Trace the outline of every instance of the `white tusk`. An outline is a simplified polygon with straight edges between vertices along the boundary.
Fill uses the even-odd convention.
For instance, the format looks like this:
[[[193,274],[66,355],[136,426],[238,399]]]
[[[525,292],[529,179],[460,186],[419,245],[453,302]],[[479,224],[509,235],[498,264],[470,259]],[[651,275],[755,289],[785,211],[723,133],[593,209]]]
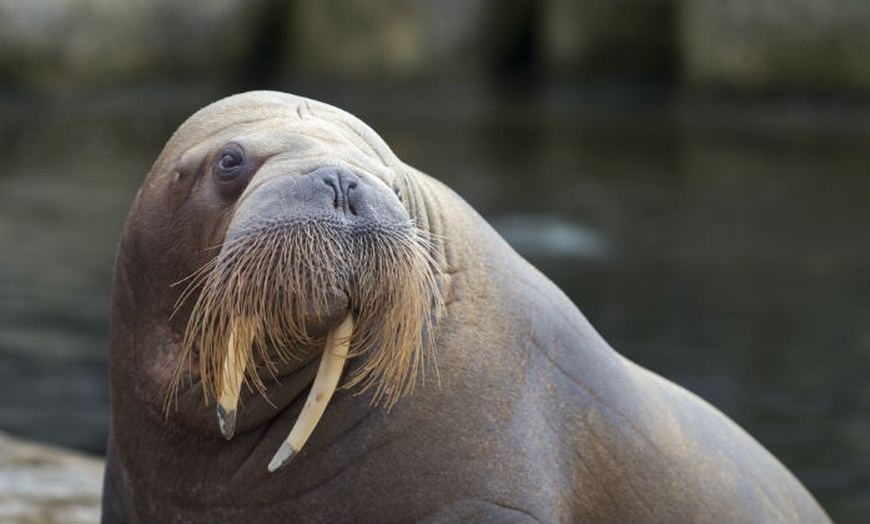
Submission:
[[[349,345],[354,323],[352,316],[349,314],[338,327],[329,333],[316,376],[310,390],[308,397],[296,422],[290,433],[268,465],[268,470],[273,473],[288,463],[302,448],[318,423],[336,388],[347,357]]]
[[[220,430],[226,439],[230,440],[234,434],[237,408],[241,389],[246,367],[246,359],[238,357],[243,353],[240,343],[236,345],[237,323],[229,336],[228,349],[224,361],[222,372],[221,390],[218,399],[217,413]],[[249,337],[242,337],[243,341]]]

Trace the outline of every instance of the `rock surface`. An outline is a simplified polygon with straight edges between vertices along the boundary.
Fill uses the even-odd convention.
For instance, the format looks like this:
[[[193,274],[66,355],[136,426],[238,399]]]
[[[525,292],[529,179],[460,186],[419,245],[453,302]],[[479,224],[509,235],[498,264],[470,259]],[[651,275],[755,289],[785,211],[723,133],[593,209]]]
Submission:
[[[5,81],[14,84],[53,90],[176,75],[205,74],[232,70],[249,54],[262,19],[266,0],[191,0],[180,2],[169,0],[134,0],[122,2],[111,0],[0,0],[0,85]]]
[[[685,77],[690,84],[719,85],[745,90],[800,88],[822,90],[838,88],[865,90],[870,87],[870,3],[866,0],[680,0],[680,46]]]
[[[317,0],[297,0],[290,5],[285,32],[289,74],[311,73],[341,78],[378,76],[385,74],[402,78],[436,75],[447,76],[484,70],[513,43],[526,10],[525,0],[443,0],[436,2],[424,0],[373,0],[362,2],[351,0],[335,0],[328,2]]]
[[[540,79],[662,81],[688,87],[715,85],[746,91],[790,90],[864,92],[870,85],[870,70],[865,59],[870,51],[870,2],[864,0],[551,0],[373,0],[362,2],[351,0],[126,0],[0,0],[0,83],[31,89],[57,90],[166,79],[203,77],[257,83],[259,78],[298,78],[419,80],[494,77],[515,69]]]
[[[21,441],[0,432],[0,524],[49,524],[60,523],[69,524],[98,522],[100,517],[100,501],[104,460],[51,446]]]
[[[540,20],[542,58],[547,73],[559,77],[590,78],[626,77],[649,78],[668,74],[676,57],[675,41],[672,33],[674,0],[613,1],[609,0],[546,0],[540,4],[541,13]]]

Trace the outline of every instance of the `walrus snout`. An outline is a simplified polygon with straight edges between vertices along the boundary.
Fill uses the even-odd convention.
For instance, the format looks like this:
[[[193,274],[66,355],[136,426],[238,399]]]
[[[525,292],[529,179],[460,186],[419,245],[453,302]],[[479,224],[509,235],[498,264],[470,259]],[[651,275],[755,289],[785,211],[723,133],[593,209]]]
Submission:
[[[364,230],[402,225],[408,223],[408,217],[395,192],[380,180],[358,174],[350,168],[343,166],[322,166],[301,175],[274,175],[256,184],[241,198],[227,236],[228,242],[267,223],[310,221],[314,220],[336,222],[354,229]]]

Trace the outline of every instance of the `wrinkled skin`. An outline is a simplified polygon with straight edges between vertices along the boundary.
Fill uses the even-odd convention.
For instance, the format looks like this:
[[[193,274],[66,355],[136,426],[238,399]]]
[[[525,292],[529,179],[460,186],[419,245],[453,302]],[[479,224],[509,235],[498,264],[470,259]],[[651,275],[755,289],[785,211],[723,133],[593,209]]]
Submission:
[[[103,505],[104,522],[249,522],[526,521],[807,522],[828,520],[811,495],[775,458],[733,422],[698,397],[623,358],[608,345],[560,290],[515,253],[472,208],[445,186],[399,161],[373,131],[346,113],[317,102],[279,93],[257,92],[231,97],[201,110],[176,132],[154,165],[134,203],[118,249],[112,300],[110,367],[112,422]],[[365,218],[375,223],[408,217],[431,236],[433,254],[445,266],[437,281],[445,304],[432,329],[436,361],[425,364],[425,380],[389,410],[370,406],[371,391],[338,390],[304,450],[282,470],[270,474],[265,467],[295,421],[317,367],[318,344],[293,349],[300,358],[280,364],[279,381],[264,377],[268,398],[244,388],[235,438],[225,441],[216,424],[213,398],[205,402],[195,364],[167,415],[163,404],[179,360],[189,308],[173,309],[185,286],[175,285],[214,257],[233,221],[243,216],[274,213],[279,208],[251,196],[251,187],[271,181],[298,178],[324,166],[342,166],[359,175],[377,209]],[[245,175],[229,182],[214,175],[224,145],[241,143],[246,155]],[[349,310],[348,300],[338,292],[327,308],[311,318],[310,332],[325,335]]]

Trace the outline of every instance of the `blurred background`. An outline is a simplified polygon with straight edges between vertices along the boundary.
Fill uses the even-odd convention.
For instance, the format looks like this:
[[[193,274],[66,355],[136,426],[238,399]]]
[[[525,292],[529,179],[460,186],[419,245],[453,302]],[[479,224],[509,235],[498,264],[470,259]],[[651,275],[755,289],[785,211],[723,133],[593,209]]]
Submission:
[[[870,141],[870,2],[863,0],[192,0],[0,0],[0,432],[100,455],[105,451],[108,423],[106,367],[108,304],[115,244],[135,193],[170,133],[193,111],[227,94],[250,89],[278,89],[322,100],[355,113],[375,129],[406,162],[448,183],[491,221],[516,249],[560,285],[612,345],[625,356],[699,393],[742,425],[793,470],[837,521],[870,521]]]

